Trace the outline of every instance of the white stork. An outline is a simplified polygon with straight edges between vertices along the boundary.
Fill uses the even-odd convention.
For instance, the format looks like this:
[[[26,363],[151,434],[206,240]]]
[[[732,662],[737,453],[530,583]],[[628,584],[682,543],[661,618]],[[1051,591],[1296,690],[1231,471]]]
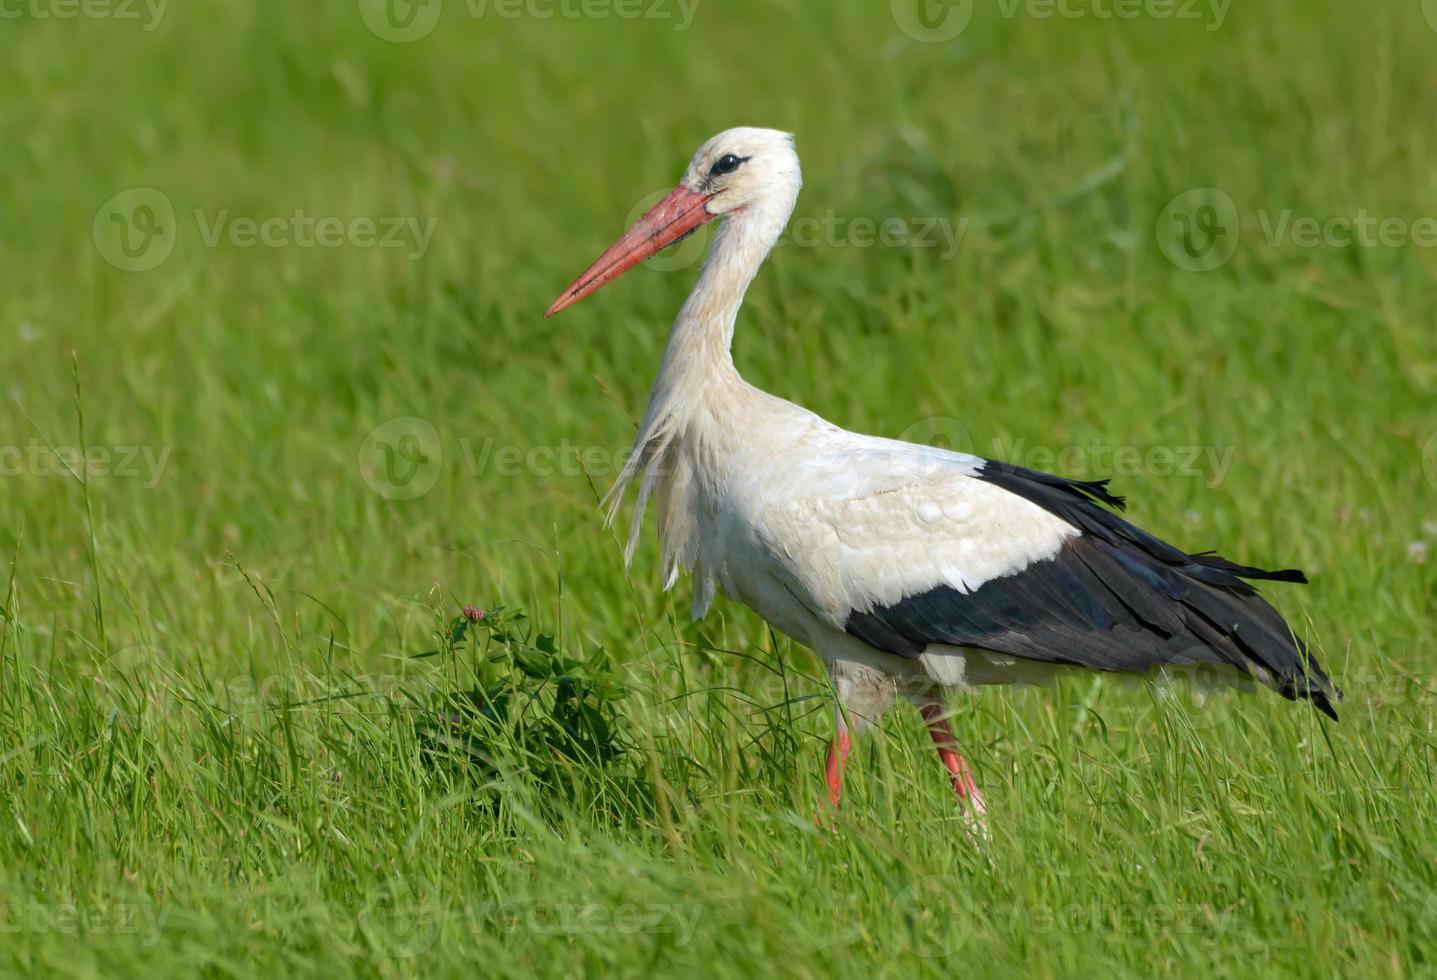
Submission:
[[[919,708],[968,815],[981,818],[985,806],[943,715],[940,689],[1040,680],[1065,667],[1143,673],[1181,665],[1222,668],[1233,677],[1254,676],[1289,699],[1306,698],[1332,718],[1338,692],[1279,615],[1244,579],[1305,582],[1300,570],[1263,571],[1207,553],[1189,554],[1141,530],[1113,512],[1124,504],[1099,481],[1076,481],[966,454],[853,433],[744,382],[733,365],[730,342],[744,293],[789,220],[802,182],[791,134],[758,128],[733,128],[710,139],[694,155],[681,181],[567,288],[545,313],[551,317],[709,220],[723,218],[695,286],[676,318],[631,456],[605,501],[611,521],[631,481],[640,480],[625,556],[631,558],[648,502],[656,504],[665,589],[687,568],[694,582],[693,617],[704,616],[719,585],[785,634],[817,651],[827,664],[839,703],[825,770],[830,801],[837,806],[852,734],[904,694]]]

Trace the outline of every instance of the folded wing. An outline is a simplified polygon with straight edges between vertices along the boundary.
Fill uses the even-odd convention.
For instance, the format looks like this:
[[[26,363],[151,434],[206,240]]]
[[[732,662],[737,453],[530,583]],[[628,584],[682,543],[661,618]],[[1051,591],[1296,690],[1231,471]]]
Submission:
[[[830,459],[823,493],[798,499],[790,524],[777,534],[801,560],[788,563],[797,585],[827,620],[882,651],[916,659],[931,644],[978,648],[1027,659],[1111,671],[1146,672],[1164,665],[1210,664],[1230,667],[1260,679],[1288,699],[1307,698],[1331,717],[1340,695],[1275,609],[1257,593],[1247,580],[1306,581],[1299,570],[1267,571],[1237,564],[1213,554],[1189,554],[1136,527],[1114,512],[1124,502],[1107,491],[1106,481],[1078,482],[991,460],[870,439],[856,451]]]

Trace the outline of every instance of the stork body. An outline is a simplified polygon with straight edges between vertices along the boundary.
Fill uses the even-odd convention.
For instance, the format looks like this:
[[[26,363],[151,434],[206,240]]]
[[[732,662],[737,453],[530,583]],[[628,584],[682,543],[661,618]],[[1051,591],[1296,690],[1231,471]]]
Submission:
[[[1269,572],[1179,550],[1132,526],[1111,510],[1123,504],[1099,482],[1077,482],[961,453],[848,432],[741,379],[730,354],[734,325],[745,291],[789,219],[802,181],[790,135],[744,127],[720,133],[698,150],[679,185],[567,289],[548,311],[552,316],[707,220],[723,217],[699,279],[676,319],[631,456],[608,498],[611,519],[631,484],[638,490],[625,556],[631,557],[649,504],[657,511],[665,588],[686,568],[693,576],[695,618],[705,615],[718,589],[750,606],[777,629],[818,652],[828,665],[840,706],[826,772],[830,799],[836,804],[852,730],[879,716],[899,694],[919,707],[959,796],[978,814],[984,806],[940,709],[941,689],[1039,680],[1068,667],[1147,674],[1158,668],[1203,665],[1261,680],[1289,698],[1306,697],[1329,715],[1336,692],[1278,615],[1244,579],[1303,581],[1300,571]]]

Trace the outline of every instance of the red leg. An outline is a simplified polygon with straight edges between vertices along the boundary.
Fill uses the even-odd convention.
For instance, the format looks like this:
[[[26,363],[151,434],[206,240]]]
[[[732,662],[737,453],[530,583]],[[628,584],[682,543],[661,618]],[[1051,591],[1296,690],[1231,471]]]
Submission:
[[[979,815],[986,811],[982,795],[977,788],[965,759],[958,751],[956,740],[937,700],[922,703],[920,710],[941,760],[948,771],[955,793],[965,805],[969,806]]]
[[[834,808],[840,804],[843,772],[847,762],[851,746],[851,740],[848,730],[840,718],[838,731],[828,750],[825,766],[825,777],[828,789],[829,802]]]

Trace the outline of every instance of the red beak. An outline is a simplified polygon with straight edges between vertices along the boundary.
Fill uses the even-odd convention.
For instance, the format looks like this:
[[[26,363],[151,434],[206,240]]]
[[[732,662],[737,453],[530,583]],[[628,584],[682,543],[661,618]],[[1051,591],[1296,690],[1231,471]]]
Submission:
[[[708,221],[719,216],[707,211],[705,205],[712,195],[701,194],[679,185],[645,214],[612,245],[582,274],[567,287],[546,311],[545,316],[550,317],[572,305]]]

